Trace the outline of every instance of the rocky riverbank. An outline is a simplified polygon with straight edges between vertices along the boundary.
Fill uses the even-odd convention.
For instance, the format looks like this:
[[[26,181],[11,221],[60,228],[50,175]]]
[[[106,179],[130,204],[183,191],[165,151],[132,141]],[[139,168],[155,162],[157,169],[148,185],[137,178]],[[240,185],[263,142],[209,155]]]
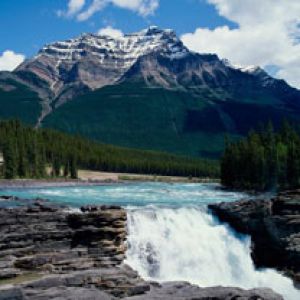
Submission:
[[[251,235],[252,241],[252,256],[255,263],[258,267],[272,267],[281,270],[294,279],[295,283],[300,286],[300,190],[281,192],[279,195],[270,200],[259,199],[257,200],[244,200],[231,203],[221,203],[208,206],[220,220],[228,223],[239,232]]]
[[[44,200],[29,201],[21,199],[7,197],[3,200],[7,206],[0,208],[0,300],[28,300],[67,299],[86,300],[99,299],[104,300],[121,299],[138,299],[142,300],[159,299],[169,300],[174,299],[270,299],[274,300],[283,298],[268,289],[254,289],[248,291],[236,288],[223,287],[201,288],[184,282],[162,283],[148,282],[144,280],[133,270],[123,262],[126,254],[126,212],[123,208],[115,206],[84,207],[75,211],[62,206],[54,205]]]

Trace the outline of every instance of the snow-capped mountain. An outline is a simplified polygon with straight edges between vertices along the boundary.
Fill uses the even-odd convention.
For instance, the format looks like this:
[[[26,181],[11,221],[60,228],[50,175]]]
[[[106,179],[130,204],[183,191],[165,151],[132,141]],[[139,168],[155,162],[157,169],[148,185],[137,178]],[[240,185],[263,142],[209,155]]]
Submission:
[[[91,90],[98,89],[108,85],[113,85],[125,80],[132,79],[144,80],[148,86],[159,86],[169,89],[179,89],[194,92],[205,87],[211,90],[220,87],[236,84],[239,79],[238,73],[243,77],[241,73],[254,77],[264,86],[272,85],[278,81],[270,76],[263,70],[258,67],[239,68],[231,65],[228,61],[219,59],[216,54],[197,54],[186,48],[173,30],[168,29],[164,30],[154,26],[141,31],[116,38],[93,34],[83,34],[77,38],[53,43],[42,48],[35,57],[26,61],[17,68],[15,72],[24,82],[29,84],[40,93],[48,93],[48,102],[54,102],[57,107],[67,100]],[[212,94],[219,94],[216,90]]]
[[[169,59],[179,59],[184,57],[190,52],[177,37],[174,31],[170,30],[162,30],[156,27],[151,27],[140,32],[126,35],[119,38],[114,38],[107,36],[92,34],[82,34],[80,37],[47,45],[41,49],[37,55],[31,59],[26,61],[16,69],[16,73],[28,72],[33,73],[46,82],[55,97],[61,96],[65,89],[73,85],[94,89],[113,84],[119,80],[137,61],[140,57],[152,53],[158,52],[163,56]]]

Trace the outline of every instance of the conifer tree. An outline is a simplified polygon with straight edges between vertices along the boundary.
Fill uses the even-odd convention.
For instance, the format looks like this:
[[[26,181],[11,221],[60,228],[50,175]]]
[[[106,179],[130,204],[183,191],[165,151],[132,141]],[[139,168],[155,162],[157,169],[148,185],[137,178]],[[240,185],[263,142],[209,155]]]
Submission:
[[[78,177],[77,163],[77,159],[76,159],[75,155],[73,155],[71,156],[70,165],[70,174],[72,179],[77,179]]]
[[[52,165],[53,175],[55,177],[59,177],[60,175],[61,169],[61,165],[60,160],[57,154],[56,156],[54,156]]]
[[[69,176],[70,170],[70,165],[69,161],[66,161],[66,162],[64,166],[64,177],[68,178],[67,177]]]
[[[15,144],[13,140],[14,139],[8,138],[3,149],[4,167],[4,177],[7,179],[12,179],[16,177],[17,175],[17,155],[15,147]]]

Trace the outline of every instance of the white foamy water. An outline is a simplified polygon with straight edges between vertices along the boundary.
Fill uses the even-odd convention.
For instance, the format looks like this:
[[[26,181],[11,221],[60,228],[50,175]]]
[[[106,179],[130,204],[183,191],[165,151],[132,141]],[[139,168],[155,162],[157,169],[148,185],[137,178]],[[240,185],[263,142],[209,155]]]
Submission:
[[[226,286],[235,286],[248,289],[258,287],[268,287],[281,294],[288,300],[300,300],[300,291],[295,289],[291,280],[273,269],[256,270],[250,257],[250,241],[248,237],[244,236],[237,237],[228,227],[220,224],[208,213],[204,207],[162,208],[129,209],[128,214],[128,242],[127,263],[139,272],[143,278],[159,281],[171,281],[184,280],[204,287],[221,285]]]

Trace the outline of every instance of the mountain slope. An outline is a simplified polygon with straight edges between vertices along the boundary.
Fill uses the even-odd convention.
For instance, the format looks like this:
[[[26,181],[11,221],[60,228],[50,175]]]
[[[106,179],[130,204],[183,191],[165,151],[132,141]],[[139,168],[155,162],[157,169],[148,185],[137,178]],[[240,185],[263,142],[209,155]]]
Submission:
[[[36,56],[20,65],[12,75],[17,81],[35,93],[43,101],[39,102],[41,109],[38,119],[32,115],[30,122],[35,122],[38,126],[51,127],[65,131],[76,133],[107,143],[136,148],[161,150],[196,156],[217,157],[222,151],[225,132],[234,137],[243,135],[260,122],[265,123],[270,120],[278,127],[284,118],[298,123],[300,119],[300,91],[291,87],[283,80],[274,79],[259,67],[241,68],[234,67],[214,54],[199,54],[189,51],[171,30],[162,30],[156,27],[151,27],[143,31],[115,39],[111,37],[85,34],[78,38],[45,46]]]
[[[21,82],[14,76],[6,72],[2,72],[0,75],[0,117],[3,119],[9,119],[14,118],[19,119],[27,123],[32,125],[36,125],[41,114],[43,109],[42,106],[42,101],[38,94],[29,87]]]
[[[120,84],[103,88],[79,97],[59,107],[44,120],[43,127],[54,127],[61,130],[73,133],[79,133],[90,138],[112,144],[143,149],[152,149],[196,156],[203,156],[214,158],[219,156],[223,148],[224,134],[228,133],[234,136],[244,135],[259,123],[271,120],[277,127],[285,117],[298,122],[300,116],[287,109],[264,104],[244,103],[237,101],[207,100],[211,98],[204,89],[203,94],[195,96],[183,91],[174,91],[166,89],[149,87],[143,82],[136,82],[128,81]]]
[[[137,148],[161,150],[181,154],[190,154],[198,156],[200,151],[209,152],[219,152],[223,142],[222,137],[217,134],[223,130],[221,122],[216,122],[218,114],[210,105],[191,97],[188,93],[168,90],[161,88],[150,88],[142,83],[132,83],[127,82],[119,85],[106,87],[77,98],[65,104],[58,108],[44,120],[43,126],[55,128],[73,133],[79,133],[90,138],[108,143]],[[189,130],[191,118],[187,118],[187,113],[192,114],[193,110],[201,112],[201,132]],[[202,143],[209,139],[216,140],[215,145]]]

